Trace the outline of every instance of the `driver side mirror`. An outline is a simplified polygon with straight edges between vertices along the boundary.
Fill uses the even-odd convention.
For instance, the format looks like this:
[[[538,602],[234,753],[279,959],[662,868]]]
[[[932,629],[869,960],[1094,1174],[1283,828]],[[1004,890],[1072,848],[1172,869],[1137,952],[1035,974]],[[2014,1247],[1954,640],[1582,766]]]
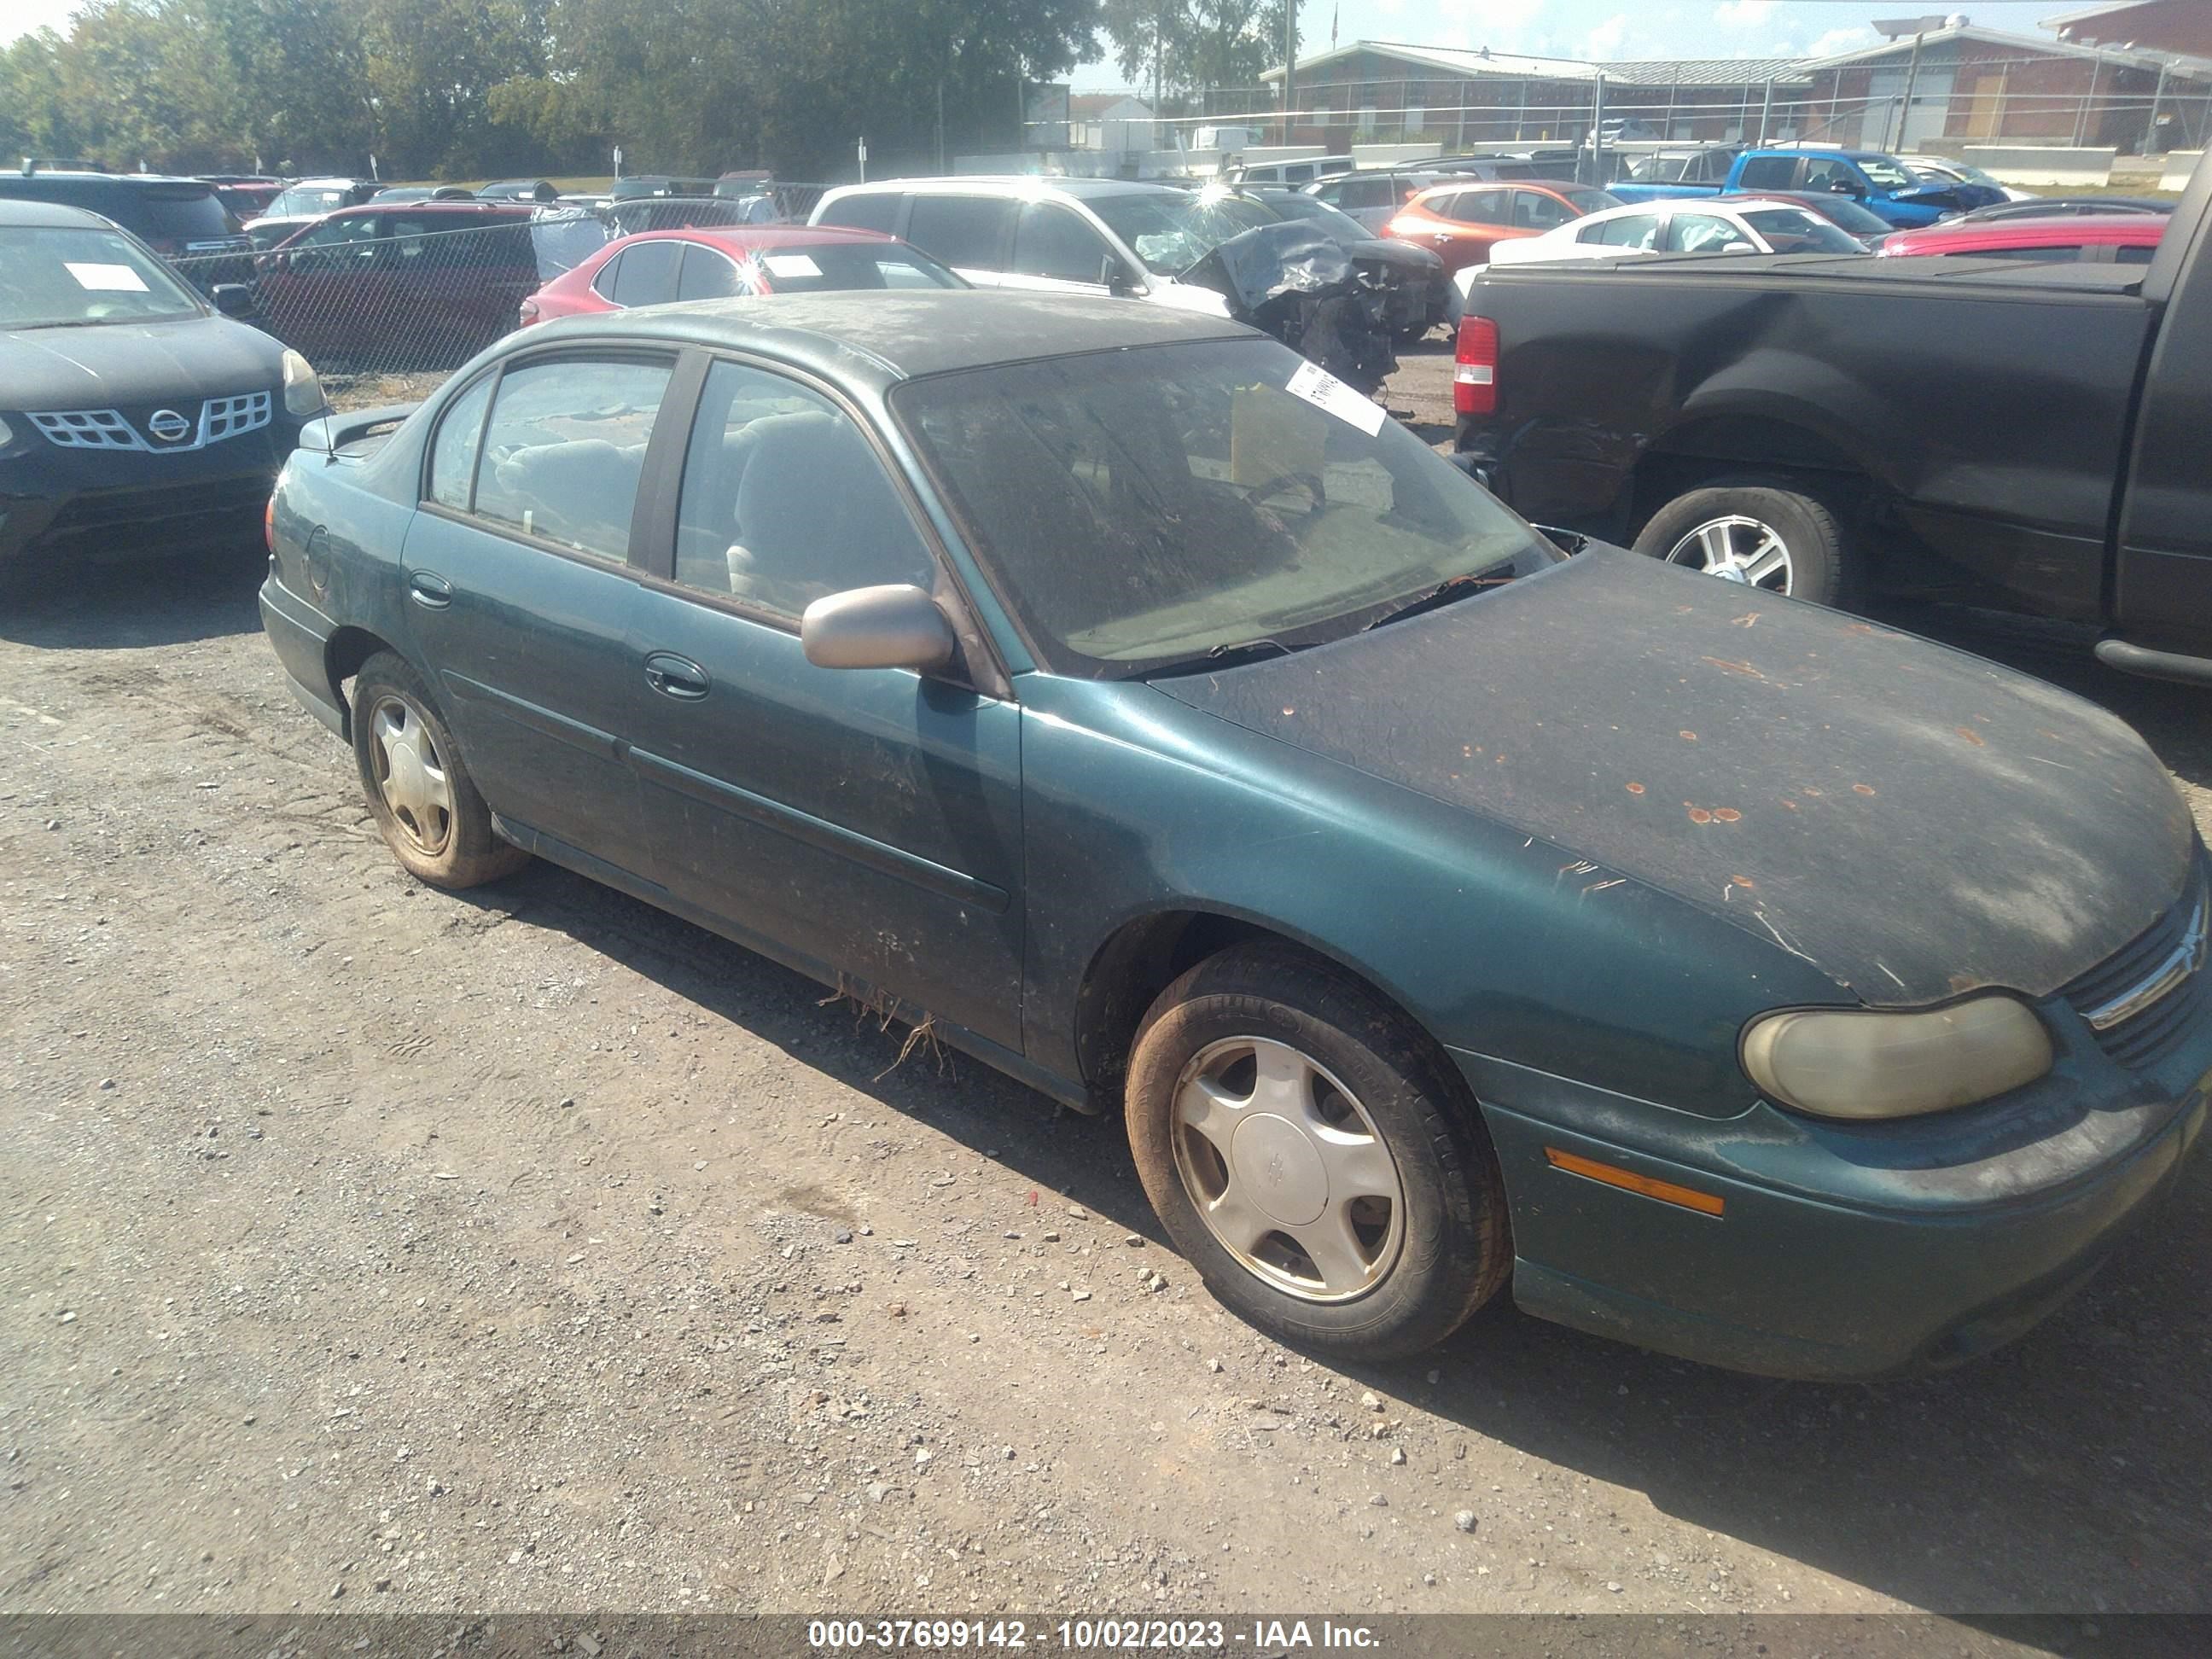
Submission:
[[[902,668],[926,674],[943,670],[955,659],[958,645],[951,623],[934,599],[921,587],[905,583],[850,589],[815,600],[807,606],[801,619],[800,635],[803,652],[810,664],[826,668]]]
[[[1847,178],[1839,178],[1832,181],[1828,190],[1832,193],[1856,198],[1863,197],[1864,191],[1856,182]]]
[[[216,309],[222,315],[234,319],[246,319],[255,315],[258,309],[252,288],[246,283],[217,283],[211,289],[210,296]]]
[[[1127,297],[1136,293],[1136,286],[1121,260],[1110,252],[1102,258],[1098,280],[1114,297]]]

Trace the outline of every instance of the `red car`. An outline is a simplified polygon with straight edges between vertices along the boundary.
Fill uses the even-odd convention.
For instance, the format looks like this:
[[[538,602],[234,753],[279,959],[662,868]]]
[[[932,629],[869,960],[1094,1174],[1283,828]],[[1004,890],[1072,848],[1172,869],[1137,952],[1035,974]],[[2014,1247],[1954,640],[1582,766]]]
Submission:
[[[519,303],[540,281],[528,204],[428,201],[392,205],[368,204],[335,211],[257,258],[258,300],[268,331],[319,363],[327,360],[379,369],[453,368],[508,330]]]
[[[557,317],[595,313],[678,301],[836,289],[963,288],[969,285],[948,268],[898,238],[861,229],[796,225],[702,227],[644,232],[614,241],[542,288],[520,307],[520,322],[524,326]]]
[[[2002,219],[1982,222],[1950,222],[1893,234],[1877,249],[1881,256],[1966,256],[2039,262],[2076,262],[2148,264],[2169,221],[2165,215],[2145,213]]]
[[[1535,235],[1590,214],[1621,205],[1618,199],[1601,191],[1564,182],[1529,181],[1498,182],[1462,178],[1420,191],[1388,223],[1384,234],[1436,251],[1452,271],[1489,262],[1491,248],[1498,241]]]

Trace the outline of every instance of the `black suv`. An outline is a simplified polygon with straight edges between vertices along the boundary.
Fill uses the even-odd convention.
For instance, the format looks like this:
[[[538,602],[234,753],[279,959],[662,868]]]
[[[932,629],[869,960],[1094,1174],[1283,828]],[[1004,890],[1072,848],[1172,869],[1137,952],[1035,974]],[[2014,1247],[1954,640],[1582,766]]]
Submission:
[[[251,246],[238,222],[219,198],[216,185],[202,179],[139,174],[125,175],[81,171],[44,170],[28,166],[21,172],[0,172],[0,200],[29,201],[72,207],[95,213],[127,230],[169,262],[203,294],[210,294],[216,284],[252,282]]]

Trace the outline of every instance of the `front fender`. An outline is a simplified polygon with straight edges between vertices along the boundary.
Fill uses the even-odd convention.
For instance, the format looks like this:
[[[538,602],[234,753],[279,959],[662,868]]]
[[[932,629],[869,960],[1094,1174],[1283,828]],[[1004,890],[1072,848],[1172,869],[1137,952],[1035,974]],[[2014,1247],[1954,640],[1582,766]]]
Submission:
[[[1030,924],[1024,1016],[1025,1052],[1050,1073],[1080,1081],[1077,1007],[1085,974],[1104,944],[1130,921],[1170,911],[1215,912],[1296,939],[1360,975],[1443,1042],[1711,1117],[1740,1114],[1754,1097],[1735,1060],[1737,1030],[1753,1014],[1790,1000],[1835,1001],[1845,994],[1818,970],[1715,917],[1559,846],[1200,712],[1139,684],[1024,677],[1024,837]],[[1470,732],[1468,764],[1490,763],[1474,750],[1485,734]]]

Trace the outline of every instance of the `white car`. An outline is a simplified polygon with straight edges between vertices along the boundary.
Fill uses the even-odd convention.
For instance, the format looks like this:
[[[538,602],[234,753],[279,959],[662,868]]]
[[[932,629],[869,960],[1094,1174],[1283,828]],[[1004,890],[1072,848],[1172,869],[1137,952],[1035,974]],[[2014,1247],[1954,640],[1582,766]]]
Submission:
[[[974,285],[1097,295],[1114,295],[1215,316],[1228,315],[1227,301],[1210,289],[1182,283],[1176,278],[1220,242],[1243,231],[1279,222],[1273,210],[1233,194],[1137,181],[1065,177],[964,176],[844,185],[825,192],[808,222],[870,229],[900,237],[951,268]]]
[[[1491,249],[1491,264],[1566,262],[1667,254],[1784,253],[1868,254],[1865,246],[1831,221],[1802,205],[1784,199],[1735,200],[1724,204],[1692,198],[1626,205],[1592,214],[1533,237],[1503,240]],[[1455,323],[1474,282],[1488,265],[1474,265],[1455,273],[1446,318]]]
[[[1905,164],[1916,174],[1930,184],[1974,184],[2002,191],[2008,201],[2039,200],[2039,193],[2008,185],[1984,170],[1963,161],[1947,157],[1917,155],[1905,159]]]

